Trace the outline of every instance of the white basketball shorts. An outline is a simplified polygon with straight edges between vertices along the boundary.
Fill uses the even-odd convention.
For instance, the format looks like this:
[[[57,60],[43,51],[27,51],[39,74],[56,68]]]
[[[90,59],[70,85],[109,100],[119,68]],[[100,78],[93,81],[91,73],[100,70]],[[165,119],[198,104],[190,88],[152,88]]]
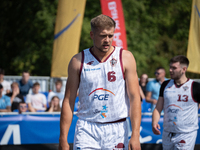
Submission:
[[[174,133],[163,131],[162,140],[162,142],[163,150],[193,150],[195,145],[197,134],[197,130],[187,133]]]
[[[89,150],[93,149],[98,150],[128,150],[128,128],[127,123],[126,121],[113,123],[96,123],[78,119],[76,126],[74,139],[73,148],[75,150]]]

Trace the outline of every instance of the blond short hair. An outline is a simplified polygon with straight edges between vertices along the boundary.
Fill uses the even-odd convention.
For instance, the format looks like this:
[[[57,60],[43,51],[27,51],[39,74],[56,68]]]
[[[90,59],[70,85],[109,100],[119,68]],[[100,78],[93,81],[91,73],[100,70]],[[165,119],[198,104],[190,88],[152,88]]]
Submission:
[[[110,17],[102,14],[100,15],[99,15],[96,17],[92,19],[91,20],[91,29],[93,32],[97,29],[111,28],[114,27],[114,29],[116,25],[115,21]]]

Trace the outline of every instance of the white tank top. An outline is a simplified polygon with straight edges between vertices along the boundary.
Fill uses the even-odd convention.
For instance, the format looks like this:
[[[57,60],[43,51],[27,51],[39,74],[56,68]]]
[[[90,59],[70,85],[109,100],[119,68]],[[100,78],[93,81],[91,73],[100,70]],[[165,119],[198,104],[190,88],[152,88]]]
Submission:
[[[178,133],[184,133],[193,131],[198,129],[198,103],[194,101],[193,97],[192,96],[192,88],[193,80],[189,79],[188,81],[179,87],[178,87],[174,84],[174,80],[170,80],[168,84],[166,86],[164,90],[163,96],[164,98],[164,130],[169,132]]]
[[[101,62],[91,53],[90,49],[85,49],[82,53],[82,64],[80,76],[79,94],[79,98],[80,104],[77,115],[81,119],[93,122],[100,122],[102,123],[115,121],[124,118],[128,117],[129,111],[129,101],[126,90],[125,86],[125,82],[124,78],[122,60],[122,49],[118,47],[115,47],[114,51],[110,54],[104,62]]]

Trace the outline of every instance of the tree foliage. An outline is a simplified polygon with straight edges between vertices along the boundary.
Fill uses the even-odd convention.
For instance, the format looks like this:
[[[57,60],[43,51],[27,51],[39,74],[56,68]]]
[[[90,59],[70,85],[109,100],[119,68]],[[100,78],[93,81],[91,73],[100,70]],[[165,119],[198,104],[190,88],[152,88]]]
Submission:
[[[186,55],[187,50],[190,21],[192,1],[184,0],[178,0],[174,1],[170,0],[124,0],[122,1],[125,20],[128,48],[133,54],[136,60],[138,73],[139,77],[143,73],[147,73],[150,77],[154,77],[154,72],[157,67],[163,66],[167,71],[167,77],[169,77],[169,61],[173,56],[181,54],[182,55]],[[15,75],[19,75],[23,69],[28,69],[33,75],[44,76],[50,76],[53,41],[54,27],[57,8],[58,0],[20,0],[16,1],[12,0],[2,0],[0,7],[1,8],[0,15],[1,22],[0,23],[0,61],[1,59],[0,67],[2,67],[6,70],[6,74]],[[82,29],[80,44],[80,51],[91,46],[92,42],[89,35],[90,29],[90,19],[101,13],[100,1],[87,0],[86,5]],[[200,74],[188,73],[189,78],[200,78]]]
[[[18,75],[24,70],[28,70],[34,75],[38,75],[42,76],[50,74],[52,52],[53,40],[54,26],[56,14],[57,5],[57,1],[41,0],[16,0],[2,0],[0,7],[0,20],[1,18],[0,27],[0,49],[1,47],[0,58],[1,62],[0,66],[6,70],[6,74],[13,75]]]

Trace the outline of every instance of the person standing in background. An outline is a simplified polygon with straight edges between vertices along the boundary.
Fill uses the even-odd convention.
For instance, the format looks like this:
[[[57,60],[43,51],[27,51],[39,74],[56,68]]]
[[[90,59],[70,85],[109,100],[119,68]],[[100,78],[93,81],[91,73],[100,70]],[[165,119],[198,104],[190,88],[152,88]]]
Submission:
[[[139,83],[140,89],[140,93],[142,105],[141,104],[142,112],[150,112],[151,110],[151,103],[146,102],[146,86],[148,82],[148,75],[144,73],[144,75],[143,73],[140,77]]]
[[[142,74],[140,77],[139,84],[141,88],[144,95],[145,97],[146,95],[146,86],[148,82],[148,75],[146,74]]]
[[[146,102],[152,103],[151,104],[151,111],[153,112],[154,109],[156,105],[157,101],[159,97],[159,93],[161,85],[166,79],[165,76],[165,69],[162,67],[160,67],[156,69],[155,74],[156,78],[153,80],[148,82],[146,88]]]
[[[20,92],[21,95],[26,96],[29,92],[29,91],[33,86],[33,84],[31,80],[29,80],[30,76],[30,73],[27,71],[23,71],[22,75],[22,79],[17,82],[19,86]]]
[[[4,79],[5,71],[4,70],[0,68],[0,83],[3,87],[3,89],[4,89],[2,94],[4,95],[10,92],[11,91],[11,87],[10,84],[11,86],[10,82],[9,82],[5,80]]]

